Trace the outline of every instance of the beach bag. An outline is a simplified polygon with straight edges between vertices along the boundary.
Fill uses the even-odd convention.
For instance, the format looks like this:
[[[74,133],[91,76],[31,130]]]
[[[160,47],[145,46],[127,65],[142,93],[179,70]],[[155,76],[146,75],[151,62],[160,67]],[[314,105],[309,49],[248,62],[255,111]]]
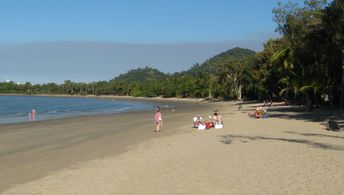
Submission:
[[[215,129],[222,129],[223,128],[223,124],[215,124]]]
[[[340,126],[339,126],[338,122],[337,122],[333,120],[329,120],[327,125],[329,130],[335,131],[339,131],[340,130]]]
[[[206,129],[212,128],[213,126],[214,125],[210,122],[207,122],[205,123]]]

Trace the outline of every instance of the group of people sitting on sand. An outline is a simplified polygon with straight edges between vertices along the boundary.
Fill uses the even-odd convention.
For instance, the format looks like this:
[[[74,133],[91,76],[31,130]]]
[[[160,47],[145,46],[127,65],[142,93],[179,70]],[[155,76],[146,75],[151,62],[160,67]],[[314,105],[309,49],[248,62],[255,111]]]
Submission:
[[[220,114],[219,116],[218,110],[215,110],[213,116],[210,116],[209,114],[209,121],[204,121],[201,115],[197,115],[197,116],[193,118],[194,124],[194,128],[197,128],[199,130],[203,130],[213,128],[219,129],[223,128],[223,122],[221,116]]]
[[[259,107],[254,110],[249,112],[248,115],[253,118],[268,118],[267,109],[266,107]]]
[[[258,119],[264,118],[268,118],[269,116],[269,114],[267,112],[268,108],[266,107],[271,106],[272,106],[272,101],[264,101],[263,103],[263,107],[261,106],[256,108],[255,110],[248,112],[248,115],[253,118],[260,118]]]

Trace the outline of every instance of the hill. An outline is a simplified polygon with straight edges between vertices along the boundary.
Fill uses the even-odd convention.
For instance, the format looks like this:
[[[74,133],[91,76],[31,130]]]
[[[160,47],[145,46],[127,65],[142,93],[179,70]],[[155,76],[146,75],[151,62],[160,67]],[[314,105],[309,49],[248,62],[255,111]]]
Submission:
[[[119,75],[119,76],[113,79],[113,81],[121,81],[127,83],[143,83],[148,81],[157,80],[161,80],[165,78],[166,76],[166,74],[156,69],[149,67],[145,66],[147,67],[142,68],[134,69],[128,71],[127,73]]]
[[[197,76],[203,73],[217,74],[220,70],[218,69],[221,64],[225,64],[230,62],[232,59],[241,60],[247,59],[247,57],[253,56],[255,55],[255,51],[249,49],[245,49],[237,47],[236,47],[232,49],[231,49],[214,56],[203,63],[201,65],[197,64],[193,66],[188,70],[181,73],[182,74],[189,74],[195,76]]]

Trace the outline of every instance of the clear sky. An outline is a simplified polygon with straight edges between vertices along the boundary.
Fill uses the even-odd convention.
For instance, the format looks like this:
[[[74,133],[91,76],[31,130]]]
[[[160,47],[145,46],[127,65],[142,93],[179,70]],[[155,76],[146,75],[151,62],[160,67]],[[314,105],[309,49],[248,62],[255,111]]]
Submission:
[[[0,0],[0,81],[9,80],[20,82],[30,81],[34,83],[53,82],[60,83],[67,79],[86,82],[110,79],[133,68],[148,66],[154,67],[165,72],[175,72],[185,70],[196,63],[200,63],[218,53],[237,46],[243,47],[259,51],[266,40],[278,36],[274,31],[276,26],[272,19],[272,10],[277,4],[277,0],[27,0]]]

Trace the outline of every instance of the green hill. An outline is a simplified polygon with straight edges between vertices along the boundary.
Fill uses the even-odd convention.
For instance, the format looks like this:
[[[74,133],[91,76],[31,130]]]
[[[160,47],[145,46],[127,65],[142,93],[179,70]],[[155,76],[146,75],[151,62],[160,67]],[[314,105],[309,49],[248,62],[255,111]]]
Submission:
[[[216,74],[219,73],[219,66],[222,64],[230,63],[232,59],[240,60],[247,59],[247,57],[254,56],[256,52],[252,50],[236,47],[232,49],[231,49],[214,56],[203,63],[201,65],[197,64],[193,66],[188,70],[181,73],[182,74],[189,74],[195,76],[206,73],[212,74]]]
[[[142,68],[134,69],[128,71],[127,73],[119,75],[119,76],[113,79],[113,81],[121,81],[127,83],[143,83],[148,81],[157,80],[161,80],[166,77],[166,74],[156,69],[149,67],[145,66],[147,67]]]

